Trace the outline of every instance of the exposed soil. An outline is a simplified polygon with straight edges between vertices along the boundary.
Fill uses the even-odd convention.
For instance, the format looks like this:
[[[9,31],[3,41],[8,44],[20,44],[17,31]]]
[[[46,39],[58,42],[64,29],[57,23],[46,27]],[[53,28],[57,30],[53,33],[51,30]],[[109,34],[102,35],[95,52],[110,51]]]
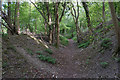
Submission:
[[[19,77],[25,78],[23,77],[31,78],[35,77],[36,78],[43,78],[41,77],[49,78],[53,77],[60,78],[111,78],[118,77],[118,63],[113,59],[112,58],[112,53],[116,44],[116,42],[114,32],[110,32],[108,37],[110,37],[112,41],[112,46],[102,54],[99,52],[98,51],[100,48],[100,43],[95,44],[95,49],[94,49],[92,44],[90,45],[86,48],[78,48],[76,43],[73,40],[69,39],[69,43],[68,46],[64,47],[60,47],[59,49],[54,48],[56,47],[50,46],[51,50],[52,48],[53,54],[49,56],[51,56],[54,58],[56,58],[57,62],[56,64],[51,64],[46,62],[40,61],[37,57],[36,58],[37,54],[31,55],[26,51],[27,48],[31,49],[33,52],[34,54],[35,52],[36,51],[43,51],[44,55],[45,54],[47,53],[43,50],[46,49],[43,47],[34,40],[29,37],[30,36],[25,35],[15,36],[11,36],[11,38],[7,39],[9,42],[4,40],[3,43],[3,62],[7,62],[7,65],[9,66],[5,66],[3,69],[3,78],[21,78]],[[100,64],[102,62],[108,62],[109,64],[110,65],[105,68],[102,68]],[[7,49],[8,45],[12,45],[14,46],[16,51],[9,49]],[[106,37],[105,35],[104,37]],[[6,50],[6,54],[5,52]]]

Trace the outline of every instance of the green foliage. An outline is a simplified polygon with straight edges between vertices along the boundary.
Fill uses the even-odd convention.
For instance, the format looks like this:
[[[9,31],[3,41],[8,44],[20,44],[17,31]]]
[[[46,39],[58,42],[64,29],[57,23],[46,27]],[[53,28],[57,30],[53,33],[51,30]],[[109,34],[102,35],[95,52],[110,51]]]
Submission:
[[[77,37],[76,36],[72,38],[72,40],[77,41]]]
[[[101,47],[104,49],[108,49],[112,43],[110,39],[109,38],[105,38],[102,40]]]
[[[51,57],[45,56],[41,54],[42,55],[38,55],[38,58],[43,61],[47,61],[49,63],[55,64],[56,63],[56,59],[55,59]]]
[[[35,53],[38,54],[42,54],[44,52],[40,51],[36,51]]]
[[[53,54],[52,50],[48,48],[46,48],[45,51],[46,52],[50,53],[48,54]]]
[[[28,48],[27,51],[30,55],[33,55],[34,54],[32,50]]]
[[[3,33],[2,36],[4,38],[8,37],[8,34],[7,33]]]
[[[110,28],[114,25],[112,24],[109,25],[104,28],[110,29],[108,28]]]
[[[8,66],[7,62],[2,62],[2,67],[4,68]]]
[[[86,62],[86,64],[89,64],[89,59],[87,59]]]
[[[80,44],[79,45],[78,47],[81,48],[87,48],[89,46],[90,42],[91,41],[86,41]]]
[[[114,59],[115,61],[120,62],[120,57],[114,57]]]
[[[109,65],[108,62],[101,62],[100,65],[104,68],[105,68]]]
[[[68,39],[65,37],[61,35],[60,36],[60,43],[63,45],[67,46],[68,44]]]
[[[99,51],[97,52],[104,53],[105,50],[104,49],[100,49],[101,50],[97,50]]]
[[[67,39],[71,39],[72,38],[72,34],[69,34],[65,36]]]

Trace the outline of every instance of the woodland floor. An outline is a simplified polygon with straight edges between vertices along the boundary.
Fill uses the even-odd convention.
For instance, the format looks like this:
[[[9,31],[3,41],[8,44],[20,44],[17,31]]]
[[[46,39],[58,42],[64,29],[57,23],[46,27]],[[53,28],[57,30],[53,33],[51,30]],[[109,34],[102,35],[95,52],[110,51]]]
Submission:
[[[95,49],[94,49],[92,44],[90,45],[86,48],[78,48],[76,43],[71,39],[69,39],[69,43],[67,46],[63,46],[58,49],[54,47],[50,46],[51,50],[52,48],[53,54],[49,56],[51,56],[54,58],[56,58],[57,62],[56,64],[51,64],[46,62],[40,61],[37,57],[36,58],[37,54],[31,55],[27,53],[26,49],[28,48],[31,49],[35,54],[35,51],[42,51],[46,54],[44,51],[44,47],[41,47],[39,43],[38,45],[35,40],[31,39],[28,35],[11,36],[11,38],[4,39],[2,43],[3,47],[3,63],[7,65],[3,67],[3,78],[49,78],[53,77],[60,78],[115,78],[119,76],[120,75],[118,70],[118,64],[112,57],[112,53],[116,44],[115,35],[113,31],[110,31],[109,33],[104,36],[105,37],[111,38],[112,42],[112,46],[102,54],[99,52],[98,51],[100,48],[100,43],[96,43],[95,45]],[[109,64],[110,65],[106,68],[102,68],[100,64],[100,62],[108,62]],[[9,46],[11,46],[11,45],[15,47],[15,49],[10,49]]]

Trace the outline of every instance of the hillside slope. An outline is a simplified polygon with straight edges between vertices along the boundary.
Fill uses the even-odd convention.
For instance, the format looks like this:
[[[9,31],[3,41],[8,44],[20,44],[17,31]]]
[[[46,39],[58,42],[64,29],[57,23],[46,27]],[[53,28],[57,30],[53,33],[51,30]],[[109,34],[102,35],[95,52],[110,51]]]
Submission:
[[[72,40],[70,38],[68,46],[64,47],[60,47],[59,50],[52,46],[49,46],[53,53],[54,54],[48,54],[50,53],[46,52],[46,48],[36,42],[36,40],[35,40],[30,37],[26,35],[11,36],[10,38],[6,37],[3,37],[3,43],[2,41],[3,49],[3,78],[35,78],[48,78],[52,77],[65,78],[73,78],[71,77],[78,78],[114,78],[118,77],[118,63],[113,59],[112,54],[116,45],[116,40],[114,31],[110,30],[107,34],[102,37],[105,38],[110,38],[112,43],[113,44],[109,47],[110,48],[103,51],[105,52],[99,52],[100,48],[101,50],[100,44],[101,46],[101,40],[97,42],[93,45],[94,44],[90,44],[87,48],[78,48],[76,43]],[[51,64],[44,61],[42,61],[36,56],[40,54],[37,54],[36,51],[41,51],[43,55],[47,55],[51,57],[56,59],[56,63],[55,64]],[[105,63],[105,62],[109,64],[104,69],[101,65],[101,63]]]

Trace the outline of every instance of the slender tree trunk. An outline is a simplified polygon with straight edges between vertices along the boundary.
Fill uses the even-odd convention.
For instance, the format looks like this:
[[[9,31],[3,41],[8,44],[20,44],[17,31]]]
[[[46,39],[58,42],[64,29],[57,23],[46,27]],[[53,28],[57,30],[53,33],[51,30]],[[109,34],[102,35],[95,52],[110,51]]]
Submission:
[[[37,33],[37,17],[35,20],[35,31],[33,32]]]
[[[31,2],[29,5],[29,21],[28,25],[30,33],[31,32],[33,32],[33,30],[31,30],[31,24],[30,26],[31,20]]]
[[[12,28],[11,21],[11,6],[10,8],[11,2],[9,2],[9,0],[8,1],[8,12],[7,10],[8,16],[8,26]],[[11,33],[11,32],[8,28],[7,31],[8,35],[12,35],[14,33]]]
[[[79,25],[78,27],[78,21],[75,22],[76,28],[77,40],[78,44],[80,42],[79,39],[79,33],[78,29]]]
[[[118,53],[120,50],[120,28],[118,22],[117,15],[116,17],[115,9],[113,3],[114,2],[109,2],[109,5],[111,12],[113,22],[115,31],[117,36],[117,43],[118,41],[117,51]],[[120,53],[119,53],[119,54],[120,54]]]
[[[47,35],[47,23],[45,21],[45,35]]]
[[[103,23],[105,23],[105,2],[101,3],[103,4]]]
[[[52,44],[52,38],[53,40],[52,35],[52,26],[51,19],[51,15],[49,9],[49,2],[45,2],[47,11],[48,18],[48,22],[49,32],[49,43]]]
[[[18,34],[20,34],[20,30],[19,17],[19,10],[20,6],[18,1],[17,6],[17,30]]]

